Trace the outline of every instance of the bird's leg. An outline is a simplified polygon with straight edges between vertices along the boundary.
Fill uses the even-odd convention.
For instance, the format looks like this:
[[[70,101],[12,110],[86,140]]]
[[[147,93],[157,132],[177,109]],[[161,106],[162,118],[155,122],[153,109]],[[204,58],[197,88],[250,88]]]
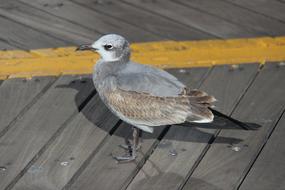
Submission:
[[[130,145],[126,145],[131,148],[128,148],[128,155],[120,156],[113,156],[113,158],[117,160],[119,163],[128,162],[135,160],[137,156],[137,150],[139,143],[139,129],[135,127],[133,127],[133,143]]]
[[[131,146],[132,146],[130,141],[128,141],[130,140],[126,138],[125,140],[125,144],[120,144],[119,147],[123,148],[125,150],[130,152],[131,150]]]
[[[125,140],[125,144],[120,144],[119,146],[127,151],[131,152],[132,150],[132,145],[135,144],[136,144],[136,150],[139,150],[141,148],[141,144],[140,139],[142,132],[141,130],[134,127],[135,129],[132,130],[136,130],[138,131],[135,133],[139,133],[138,134],[134,134],[134,131],[133,132],[133,139],[136,138],[137,138],[136,143],[134,143],[134,139],[132,143],[126,138]]]
[[[137,150],[139,143],[139,129],[135,127],[133,127],[133,140],[132,151],[132,155],[135,159],[137,155]]]

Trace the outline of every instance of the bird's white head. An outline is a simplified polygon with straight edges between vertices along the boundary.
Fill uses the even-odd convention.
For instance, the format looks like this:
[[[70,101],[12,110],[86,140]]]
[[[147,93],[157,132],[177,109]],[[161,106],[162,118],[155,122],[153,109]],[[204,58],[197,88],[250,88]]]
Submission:
[[[92,50],[98,52],[103,60],[104,61],[108,62],[119,61],[129,61],[130,55],[130,50],[128,41],[123,37],[119,35],[115,34],[109,34],[103,36],[96,41],[92,44],[86,45],[82,45],[77,48],[77,50]]]

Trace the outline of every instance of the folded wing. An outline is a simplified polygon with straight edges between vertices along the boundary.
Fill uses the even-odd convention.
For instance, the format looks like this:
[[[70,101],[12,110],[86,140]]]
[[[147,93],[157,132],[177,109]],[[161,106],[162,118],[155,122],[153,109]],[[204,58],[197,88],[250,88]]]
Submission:
[[[186,86],[180,82],[177,78],[165,71],[150,66],[129,62],[126,67],[117,73],[116,77],[116,81],[119,88],[126,91],[134,91],[140,93],[149,93],[150,95],[163,97],[170,96],[177,96]]]

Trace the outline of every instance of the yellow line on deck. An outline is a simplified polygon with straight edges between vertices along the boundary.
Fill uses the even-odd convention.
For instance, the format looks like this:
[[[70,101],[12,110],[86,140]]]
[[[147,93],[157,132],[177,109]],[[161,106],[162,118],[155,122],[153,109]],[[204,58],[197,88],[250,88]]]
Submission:
[[[285,61],[285,37],[277,37],[275,38],[267,37],[261,38],[242,39],[220,40],[186,41],[164,41],[158,42],[136,43],[131,45],[132,51],[132,55],[131,59],[136,62],[153,65],[162,68],[175,68],[194,67],[209,66],[223,64],[260,63],[271,61]],[[90,52],[75,52],[75,47],[64,47],[66,48],[40,49],[28,51],[15,50],[9,51],[0,51],[0,78],[4,79],[8,77],[25,77],[54,75],[69,74],[87,74],[92,72],[93,65],[99,57],[96,53]]]

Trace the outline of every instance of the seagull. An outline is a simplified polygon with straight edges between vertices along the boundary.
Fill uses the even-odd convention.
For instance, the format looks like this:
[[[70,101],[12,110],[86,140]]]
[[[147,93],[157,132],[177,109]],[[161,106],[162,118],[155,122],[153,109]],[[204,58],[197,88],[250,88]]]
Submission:
[[[94,66],[93,77],[94,85],[101,99],[111,111],[115,115],[125,122],[133,126],[133,142],[128,144],[129,152],[127,155],[113,157],[119,162],[127,162],[135,160],[137,156],[137,151],[139,147],[139,134],[140,130],[147,132],[152,133],[155,127],[158,126],[178,124],[182,124],[186,122],[201,123],[209,123],[213,121],[214,115],[211,110],[216,99],[205,92],[195,89],[191,89],[181,82],[174,76],[164,70],[147,65],[136,63],[130,60],[131,52],[129,42],[122,36],[115,34],[108,34],[103,36],[93,43],[81,45],[75,50],[80,51],[87,50],[94,51],[100,54],[100,58]]]

